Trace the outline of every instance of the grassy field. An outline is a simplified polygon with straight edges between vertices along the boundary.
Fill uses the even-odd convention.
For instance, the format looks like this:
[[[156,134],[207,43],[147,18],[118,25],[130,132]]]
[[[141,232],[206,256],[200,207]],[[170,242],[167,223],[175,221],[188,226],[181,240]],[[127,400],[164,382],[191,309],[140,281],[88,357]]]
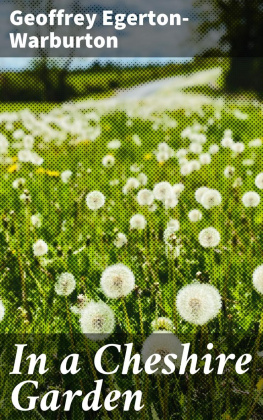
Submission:
[[[210,104],[184,108],[184,103],[176,110],[158,112],[158,101],[154,111],[148,116],[140,103],[126,111],[105,112],[94,106],[80,108],[77,104],[51,109],[49,113],[36,117],[41,108],[20,112],[1,105],[1,116],[0,248],[1,262],[0,297],[5,310],[0,325],[1,333],[39,334],[71,333],[71,337],[85,333],[91,338],[93,333],[110,334],[127,334],[135,340],[138,335],[144,340],[157,330],[173,332],[183,343],[189,336],[197,346],[213,341],[216,354],[224,349],[256,353],[261,350],[263,276],[260,272],[253,284],[253,272],[262,264],[263,246],[263,181],[257,176],[262,172],[263,108],[257,101],[242,105],[227,101],[219,106],[217,99]],[[261,359],[255,356],[252,374],[238,375],[229,369],[230,385],[225,386],[224,378],[215,378],[213,384],[205,382],[203,395],[196,378],[192,384],[187,379],[175,386],[159,378],[152,386],[158,396],[157,402],[152,395],[144,418],[221,419],[262,419],[260,388],[256,388],[263,373]],[[124,264],[132,272],[117,271],[107,277],[104,270],[116,264]],[[94,302],[108,305],[95,315],[88,310]],[[191,284],[197,286],[197,294],[189,300]],[[101,341],[89,342],[92,350],[99,348]],[[93,198],[87,195],[94,191],[102,193]],[[203,231],[211,227],[217,230],[209,233]],[[181,289],[189,291],[183,299]],[[200,289],[205,284],[215,288]],[[215,304],[213,292],[220,302]],[[206,412],[202,403],[208,403]],[[86,377],[86,385],[92,380]],[[255,193],[244,197],[247,192]]]

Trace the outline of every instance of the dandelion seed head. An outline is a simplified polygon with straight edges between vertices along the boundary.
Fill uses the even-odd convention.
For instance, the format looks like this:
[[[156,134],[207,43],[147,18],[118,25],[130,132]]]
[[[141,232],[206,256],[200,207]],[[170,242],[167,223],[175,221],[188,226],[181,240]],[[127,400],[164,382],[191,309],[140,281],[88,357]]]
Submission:
[[[255,180],[255,184],[257,188],[262,189],[263,189],[263,173],[259,173],[256,177]]]
[[[188,216],[191,222],[195,222],[193,223],[200,221],[202,218],[202,214],[198,209],[195,209],[191,210],[188,214]]]
[[[101,279],[101,287],[105,295],[109,298],[115,299],[126,296],[134,289],[135,285],[135,278],[133,273],[128,267],[123,264],[118,264],[107,267],[102,274]]]
[[[35,256],[42,256],[46,254],[47,254],[48,250],[48,246],[44,240],[40,239],[34,243],[33,246],[33,252]]]
[[[213,189],[209,189],[209,190],[204,192],[201,199],[201,204],[202,204],[204,208],[209,209],[215,206],[217,206],[221,204],[222,198],[221,193],[220,195],[219,191]]]
[[[177,359],[175,360],[175,364],[178,368],[180,365],[183,352],[183,347],[181,342],[176,335],[169,331],[161,330],[153,332],[144,342],[141,353],[143,363],[145,363],[149,357],[150,357],[154,354],[160,354],[161,358],[160,362],[153,367],[156,369],[158,369],[157,374],[161,374],[162,369],[166,368],[164,361],[165,356],[172,354],[177,354]]]
[[[4,317],[5,313],[5,308],[3,303],[1,299],[0,300],[0,321],[2,321]]]
[[[130,220],[130,228],[132,229],[136,229],[141,230],[145,228],[147,223],[147,222],[144,216],[140,214],[136,214],[132,216]]]
[[[255,289],[256,289],[258,293],[263,294],[263,265],[260,265],[254,270],[253,275],[253,285]]]
[[[199,242],[203,247],[208,248],[215,247],[219,244],[220,240],[220,235],[216,228],[210,227],[203,229],[199,234],[198,238]]]
[[[156,330],[161,330],[172,331],[174,327],[173,323],[169,318],[165,317],[158,317],[158,318],[152,321],[151,325],[153,330],[158,331]]]
[[[97,302],[89,301],[81,311],[80,322],[81,329],[84,334],[90,339],[94,341],[103,340],[109,336],[114,330],[115,326],[115,318],[113,310],[104,302]]]
[[[114,240],[114,245],[118,248],[120,248],[126,244],[127,244],[128,241],[126,235],[124,233],[118,232],[120,233],[117,233],[115,241]]]
[[[102,207],[105,203],[105,196],[99,191],[93,191],[89,193],[88,193],[86,197],[86,203],[90,210],[97,210]]]
[[[71,273],[65,272],[61,274],[60,274],[55,285],[55,290],[57,294],[63,296],[67,296],[71,294],[74,290],[76,286],[76,282],[74,277]]]
[[[164,181],[157,184],[155,184],[153,191],[153,192],[155,199],[162,201],[171,197],[172,195],[173,197],[173,191],[172,187],[170,183],[166,181]]]
[[[250,192],[246,192],[242,197],[242,201],[245,207],[256,207],[258,206],[260,202],[260,198],[259,194],[253,191],[248,191]]]
[[[140,206],[148,205],[149,206],[153,204],[154,198],[153,192],[147,189],[143,189],[139,191],[137,195],[137,200]]]
[[[184,286],[178,293],[176,300],[177,309],[181,317],[188,322],[192,324],[199,325],[203,325],[205,324],[217,316],[222,306],[221,297],[218,291],[214,286],[207,284],[201,284],[196,282],[191,284]]]

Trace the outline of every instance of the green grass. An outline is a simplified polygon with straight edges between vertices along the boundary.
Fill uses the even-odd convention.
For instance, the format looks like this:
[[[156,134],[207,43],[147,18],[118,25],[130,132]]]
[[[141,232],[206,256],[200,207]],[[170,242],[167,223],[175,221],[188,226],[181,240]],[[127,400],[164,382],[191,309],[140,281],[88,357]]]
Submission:
[[[93,142],[87,141],[74,145],[68,144],[72,137],[68,132],[66,141],[60,145],[53,141],[45,144],[46,136],[35,135],[35,150],[45,159],[40,168],[28,163],[2,165],[0,188],[0,244],[1,266],[0,293],[6,312],[0,327],[1,333],[66,333],[81,334],[78,314],[68,312],[67,308],[77,304],[77,296],[83,294],[89,300],[106,302],[114,311],[116,320],[115,333],[146,337],[152,333],[151,323],[157,318],[165,316],[173,322],[176,335],[183,341],[190,337],[200,347],[211,339],[218,355],[220,351],[231,352],[233,348],[242,353],[259,350],[258,324],[262,313],[263,297],[253,288],[252,275],[256,267],[262,264],[263,193],[254,184],[255,176],[262,171],[263,161],[262,148],[250,148],[247,143],[263,135],[263,116],[260,108],[252,105],[239,108],[249,116],[244,120],[238,119],[233,113],[235,105],[223,108],[220,119],[213,107],[205,107],[201,115],[196,113],[187,117],[182,109],[168,114],[178,125],[170,129],[161,118],[161,123],[157,129],[149,119],[130,118],[123,112],[103,115],[100,120],[101,135]],[[204,381],[204,395],[198,393],[198,379],[194,379],[197,395],[189,397],[189,384],[186,379],[180,380],[179,389],[173,384],[169,397],[159,391],[158,402],[151,397],[160,418],[167,418],[176,412],[179,418],[204,419],[243,419],[252,407],[255,419],[260,418],[261,409],[255,400],[254,389],[262,373],[262,366],[251,376],[238,376],[230,368],[231,386],[239,392],[231,391],[231,404],[222,378],[214,378],[212,404],[205,413],[202,400],[211,399],[211,386]],[[195,280],[214,285],[222,296],[223,306],[221,312],[205,327],[197,327],[182,319],[177,310],[175,302],[178,290]],[[221,150],[212,157],[212,163],[187,176],[182,177],[176,156],[159,165],[154,155],[159,143],[166,141],[174,151],[188,147],[190,141],[181,137],[183,129],[199,123],[199,133],[205,134],[207,140],[203,147],[206,152],[212,144],[218,144]],[[108,299],[100,289],[100,277],[105,268],[115,263],[123,263],[132,269],[136,279],[136,289],[124,299],[128,316],[124,316],[122,299]],[[173,184],[182,182],[185,187],[175,208],[166,210],[161,201],[155,201],[157,208],[153,211],[139,205],[136,199],[138,189],[147,188],[152,190],[155,184],[165,180]],[[174,259],[167,256],[162,235],[170,218],[180,220],[180,229],[176,234],[181,246],[180,256]],[[216,189],[222,194],[222,205],[205,210],[194,198],[195,190],[202,186]],[[56,294],[54,286],[58,275],[64,272],[71,272],[76,280],[76,288],[67,299]],[[221,241],[215,249],[202,248],[198,240],[199,232],[210,225],[220,231]],[[124,195],[122,189],[128,178],[138,176],[130,168],[136,163],[148,179],[147,185]],[[232,130],[234,142],[245,142],[245,152],[233,158],[231,151],[220,146],[226,128]],[[85,201],[87,193],[94,190],[100,190],[106,197],[106,204],[96,212],[89,210]],[[1,132],[10,142],[9,155],[14,158],[17,154],[13,132],[21,128],[29,132],[18,118],[9,132],[3,122]],[[261,203],[254,209],[244,207],[241,198],[246,191],[256,191],[261,197]],[[136,213],[144,214],[148,226],[142,231],[130,230],[129,219]],[[34,257],[32,247],[38,238],[48,243],[48,254],[44,257]],[[197,207],[202,213],[202,220],[194,224],[189,221],[188,212]],[[127,235],[127,245],[117,249],[114,243],[118,231]],[[102,158],[110,152],[115,156],[115,165],[106,169],[102,164]],[[40,228],[33,227],[30,220],[33,214],[41,214],[42,223]],[[111,151],[107,147],[108,141],[118,138],[121,142],[121,148]],[[228,164],[235,167],[234,178],[226,178],[223,171]],[[64,170],[72,170],[72,175],[68,183],[62,183],[60,175]],[[11,182],[21,177],[27,181],[21,189],[14,189]],[[132,142],[134,133],[141,139],[141,147]],[[30,199],[25,202],[19,198],[25,189]],[[242,185],[234,189],[233,182],[242,177]],[[35,112],[42,111],[40,106],[26,105]],[[252,166],[247,167],[242,162],[247,159],[253,159]],[[119,184],[111,187],[110,181],[117,179]],[[159,389],[156,382],[152,386],[157,394]],[[2,110],[13,111],[2,103]],[[194,155],[188,153],[188,159],[197,159]],[[218,400],[219,389],[223,396]],[[153,418],[148,410],[147,418]],[[91,349],[98,349],[97,343]]]

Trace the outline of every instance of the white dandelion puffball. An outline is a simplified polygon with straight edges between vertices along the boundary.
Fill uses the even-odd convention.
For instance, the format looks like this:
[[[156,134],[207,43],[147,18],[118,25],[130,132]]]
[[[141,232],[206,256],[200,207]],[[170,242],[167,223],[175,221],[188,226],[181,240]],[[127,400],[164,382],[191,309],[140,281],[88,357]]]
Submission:
[[[128,178],[125,185],[124,184],[123,190],[122,190],[124,194],[126,194],[133,190],[139,188],[140,184],[139,180],[136,178],[134,177],[130,177],[132,178]]]
[[[189,146],[189,151],[194,154],[200,154],[202,151],[202,144],[201,144],[194,142],[195,143],[191,143]]]
[[[114,165],[115,161],[115,159],[113,155],[107,155],[103,157],[102,162],[103,166],[108,167],[112,167]]]
[[[202,218],[202,214],[198,209],[195,209],[191,210],[188,214],[188,216],[190,221],[195,223],[196,222],[200,221]]]
[[[162,201],[171,197],[172,195],[173,197],[173,190],[171,184],[168,182],[164,181],[157,184],[155,184],[153,191],[153,192],[155,199],[160,200]]]
[[[215,206],[217,206],[221,204],[222,198],[221,193],[220,195],[219,191],[213,189],[209,189],[209,190],[203,193],[201,200],[201,204],[202,204],[204,208],[209,209]]]
[[[72,171],[70,170],[66,170],[62,172],[61,175],[61,179],[63,183],[67,183],[69,180],[72,174]]]
[[[175,206],[178,204],[178,200],[176,196],[174,195],[170,197],[165,199],[164,201],[164,205],[166,209],[177,207]]]
[[[24,186],[26,182],[26,179],[22,178],[17,178],[19,179],[15,179],[12,184],[12,185],[14,189],[18,189],[20,187]]]
[[[105,202],[105,196],[99,191],[93,191],[89,193],[88,192],[86,199],[86,203],[90,210],[96,210],[102,207],[104,207],[103,206]]]
[[[56,284],[55,285],[55,290],[57,294],[63,296],[67,296],[71,294],[74,290],[76,286],[76,282],[74,276],[70,273],[64,272],[66,273],[63,273],[59,276]]]
[[[234,142],[232,138],[227,136],[228,137],[223,138],[221,142],[222,147],[227,148],[232,148],[232,146]]]
[[[203,195],[208,191],[209,191],[209,188],[205,187],[202,187],[198,188],[195,192],[195,198],[197,202],[201,204],[201,200]]]
[[[46,254],[47,254],[48,250],[48,246],[45,241],[44,241],[41,239],[39,240],[33,244],[33,252],[35,256],[42,256]]]
[[[148,179],[147,175],[143,173],[139,173],[137,177],[137,178],[141,185],[145,186],[147,184],[148,180]]]
[[[185,188],[184,184],[180,183],[176,184],[174,184],[172,188],[174,193],[174,195],[175,193],[177,197],[178,196],[183,192]]]
[[[2,321],[4,317],[5,313],[5,308],[3,303],[1,299],[0,300],[0,321]]]
[[[206,165],[211,163],[211,157],[209,153],[204,153],[200,155],[199,158],[200,162],[202,165]]]
[[[218,153],[219,149],[219,146],[216,144],[212,144],[214,145],[211,145],[209,149],[209,153],[213,155]]]
[[[152,205],[154,200],[154,196],[152,191],[147,189],[143,189],[139,191],[137,195],[137,200],[139,204],[139,205],[143,206],[144,205],[148,205],[148,206]]]
[[[224,170],[224,176],[227,178],[229,178],[233,176],[235,171],[235,168],[232,166],[227,166]]]
[[[165,229],[163,235],[163,239],[165,243],[165,244],[173,246],[174,245],[176,245],[176,242],[177,238],[175,233],[175,229],[173,227],[169,227]]]
[[[219,244],[220,240],[220,235],[216,228],[210,227],[203,229],[199,234],[198,238],[201,245],[202,246],[206,248],[216,247]]]
[[[164,359],[166,355],[173,354],[177,355],[177,359],[173,359],[176,366],[179,367],[180,365],[183,352],[183,347],[181,342],[176,335],[169,331],[159,330],[154,332],[144,341],[141,353],[143,364],[147,361],[148,358],[155,354],[157,354],[162,357],[159,363],[155,364],[154,368],[159,370],[155,373],[161,374],[162,369],[165,369]]]
[[[253,191],[252,191],[245,193],[242,197],[242,201],[245,207],[257,207],[260,202],[260,198],[259,194]]]
[[[253,274],[253,284],[258,293],[263,294],[263,265],[259,265],[254,271]]]
[[[89,301],[81,311],[80,324],[82,332],[90,339],[95,341],[98,340],[102,340],[106,338],[114,331],[115,323],[115,319],[113,310],[104,302],[97,302]]]
[[[130,220],[130,228],[132,229],[136,229],[141,230],[145,228],[147,224],[147,222],[144,216],[140,214],[136,214],[132,216]]]
[[[177,309],[181,317],[188,322],[192,324],[201,325],[205,324],[217,316],[222,306],[221,297],[217,289],[213,286],[208,284],[193,283],[183,287],[178,293],[176,299],[176,303]]]
[[[100,283],[103,291],[105,295],[109,298],[115,299],[126,296],[134,289],[135,285],[135,278],[133,273],[128,267],[123,264],[118,264],[107,267],[102,274]]]
[[[243,152],[245,148],[245,147],[244,143],[240,142],[236,142],[238,143],[233,143],[231,147],[231,150],[236,153],[238,153],[238,154]]]
[[[257,175],[255,179],[255,184],[257,188],[262,189],[263,189],[263,173],[261,173]]]
[[[167,228],[172,228],[174,231],[178,231],[180,228],[180,224],[179,220],[175,219],[170,219],[168,223],[167,224]]]
[[[115,242],[114,240],[114,245],[118,248],[120,248],[126,244],[127,244],[128,241],[126,235],[123,233],[119,232],[116,237]]]
[[[31,221],[32,225],[38,228],[41,227],[42,219],[41,221],[41,216],[40,214],[36,214],[31,216]]]
[[[116,149],[120,148],[121,144],[120,140],[116,139],[115,139],[111,141],[107,144],[107,148],[110,149]]]

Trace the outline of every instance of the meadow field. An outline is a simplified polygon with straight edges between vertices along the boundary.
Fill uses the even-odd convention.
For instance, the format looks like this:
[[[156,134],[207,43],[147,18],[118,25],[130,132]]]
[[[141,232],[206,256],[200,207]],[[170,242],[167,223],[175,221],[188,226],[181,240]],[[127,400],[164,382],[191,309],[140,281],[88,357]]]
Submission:
[[[63,104],[47,110],[21,109],[6,111],[1,107],[0,161],[1,169],[0,194],[0,330],[3,337],[21,335],[25,338],[34,335],[48,341],[47,335],[62,334],[68,337],[68,348],[81,348],[90,355],[105,342],[130,340],[137,343],[144,359],[151,349],[163,354],[178,348],[178,341],[191,342],[197,352],[212,341],[215,356],[222,352],[254,354],[251,372],[238,376],[231,366],[226,375],[203,379],[193,376],[180,377],[175,373],[169,382],[163,375],[130,381],[136,389],[143,388],[146,408],[142,413],[123,413],[120,406],[111,413],[103,413],[101,418],[123,418],[211,420],[227,420],[260,419],[263,415],[261,391],[263,387],[262,339],[263,319],[263,104],[255,99],[214,97],[182,91],[184,87],[213,82],[218,69],[193,76],[175,90],[168,88],[141,101],[114,98]],[[8,419],[13,410],[5,403],[9,389],[0,376],[3,393],[1,401]],[[116,377],[108,387],[124,387],[124,380]],[[93,375],[82,378],[85,389],[97,377]],[[71,419],[85,418],[79,410]],[[36,410],[33,418],[40,419],[44,417]],[[46,413],[45,418],[54,418],[52,413]],[[2,363],[6,355],[6,348],[1,357]],[[98,418],[94,413],[88,418]],[[61,418],[70,418],[61,413]]]

